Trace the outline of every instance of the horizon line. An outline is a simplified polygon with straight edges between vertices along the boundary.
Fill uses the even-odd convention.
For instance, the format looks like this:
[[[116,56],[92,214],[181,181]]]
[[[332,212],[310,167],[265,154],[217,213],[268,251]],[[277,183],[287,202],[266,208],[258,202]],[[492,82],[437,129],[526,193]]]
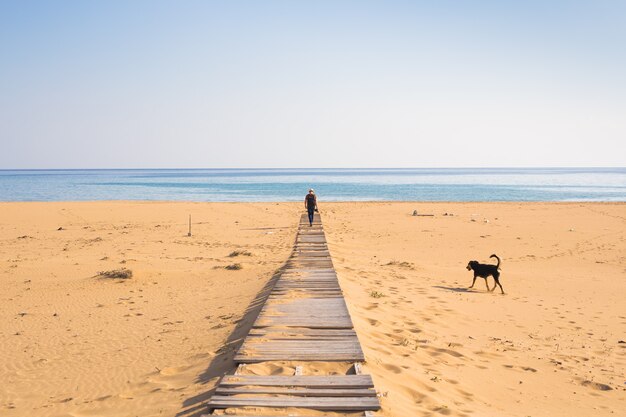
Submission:
[[[626,166],[491,166],[487,167],[465,166],[442,166],[440,167],[219,167],[221,168],[213,167],[173,168],[155,167],[133,168],[0,168],[0,172],[7,171],[136,171],[159,170],[217,170],[229,171],[242,170],[420,170],[439,169],[443,170],[458,169],[491,170],[504,169],[521,169],[525,170],[538,169],[626,169]]]

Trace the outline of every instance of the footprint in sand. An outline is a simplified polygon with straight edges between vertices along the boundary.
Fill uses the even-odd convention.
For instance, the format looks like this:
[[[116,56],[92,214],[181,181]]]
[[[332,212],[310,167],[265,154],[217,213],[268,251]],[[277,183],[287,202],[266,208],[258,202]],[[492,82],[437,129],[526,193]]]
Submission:
[[[372,319],[368,319],[369,324],[373,326],[375,326],[375,327],[380,325],[380,322],[378,320]]]
[[[473,401],[472,398],[475,395],[471,393],[457,388],[457,392],[461,394],[466,400]]]
[[[464,357],[464,355],[460,353],[453,350],[442,348],[436,348],[432,354],[430,355],[434,356],[438,356],[440,354],[447,354],[454,357]]]
[[[159,371],[159,374],[163,376],[171,376],[176,375],[188,368],[189,367],[182,366],[178,366],[180,367],[168,367],[163,369]]]
[[[102,396],[95,399],[94,401],[104,401],[112,397],[112,395],[104,395],[106,396]]]
[[[595,390],[605,391],[609,391],[613,389],[613,388],[606,384],[591,381],[587,380],[581,381],[581,385],[591,388]]]
[[[397,374],[402,373],[402,369],[399,367],[395,365],[391,364],[384,364],[383,367],[384,368],[389,371],[393,372]]]
[[[444,406],[440,406],[442,407],[436,407],[431,410],[439,414],[446,415],[450,415],[452,414],[452,410]]]

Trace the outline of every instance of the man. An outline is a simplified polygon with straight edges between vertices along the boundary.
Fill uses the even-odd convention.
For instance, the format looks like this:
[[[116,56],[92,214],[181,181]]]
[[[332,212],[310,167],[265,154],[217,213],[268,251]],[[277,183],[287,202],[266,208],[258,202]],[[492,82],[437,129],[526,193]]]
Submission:
[[[309,189],[309,193],[305,196],[305,202],[304,200],[305,208],[306,208],[308,212],[308,216],[310,224],[310,228],[312,225],[314,216],[314,212],[317,211],[317,203],[315,194],[313,189]]]

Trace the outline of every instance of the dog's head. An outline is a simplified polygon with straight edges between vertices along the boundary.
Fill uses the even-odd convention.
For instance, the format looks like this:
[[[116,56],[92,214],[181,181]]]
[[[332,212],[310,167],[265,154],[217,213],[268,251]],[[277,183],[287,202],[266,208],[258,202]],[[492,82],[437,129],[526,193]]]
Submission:
[[[474,269],[474,266],[478,264],[478,262],[474,260],[470,261],[469,260],[467,267],[466,267],[468,271]]]

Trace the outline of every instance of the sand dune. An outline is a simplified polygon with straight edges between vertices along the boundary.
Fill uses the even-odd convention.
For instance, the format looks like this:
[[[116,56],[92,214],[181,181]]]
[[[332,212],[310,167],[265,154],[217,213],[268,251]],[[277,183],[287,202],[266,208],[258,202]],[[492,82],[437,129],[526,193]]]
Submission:
[[[327,203],[319,202],[333,259],[368,361],[364,370],[372,375],[382,400],[382,416],[440,415],[557,416],[620,415],[625,407],[626,341],[626,280],[626,213],[624,204],[410,203]],[[232,354],[251,324],[268,281],[290,254],[302,204],[219,204],[102,202],[94,203],[0,203],[0,280],[3,290],[0,323],[0,416],[197,416],[206,411],[204,404],[220,375],[233,370]],[[482,278],[469,290],[472,274],[464,268],[471,258],[486,263],[495,251],[502,259],[502,283],[507,295],[486,291]],[[246,373],[292,374],[295,363],[247,366]],[[344,372],[351,364],[310,364],[306,374]],[[131,268],[134,277],[126,280],[97,278],[98,271]],[[187,214],[193,214],[193,237],[187,237]],[[224,266],[240,263],[242,270],[224,270]],[[413,209],[434,217],[412,217]]]

